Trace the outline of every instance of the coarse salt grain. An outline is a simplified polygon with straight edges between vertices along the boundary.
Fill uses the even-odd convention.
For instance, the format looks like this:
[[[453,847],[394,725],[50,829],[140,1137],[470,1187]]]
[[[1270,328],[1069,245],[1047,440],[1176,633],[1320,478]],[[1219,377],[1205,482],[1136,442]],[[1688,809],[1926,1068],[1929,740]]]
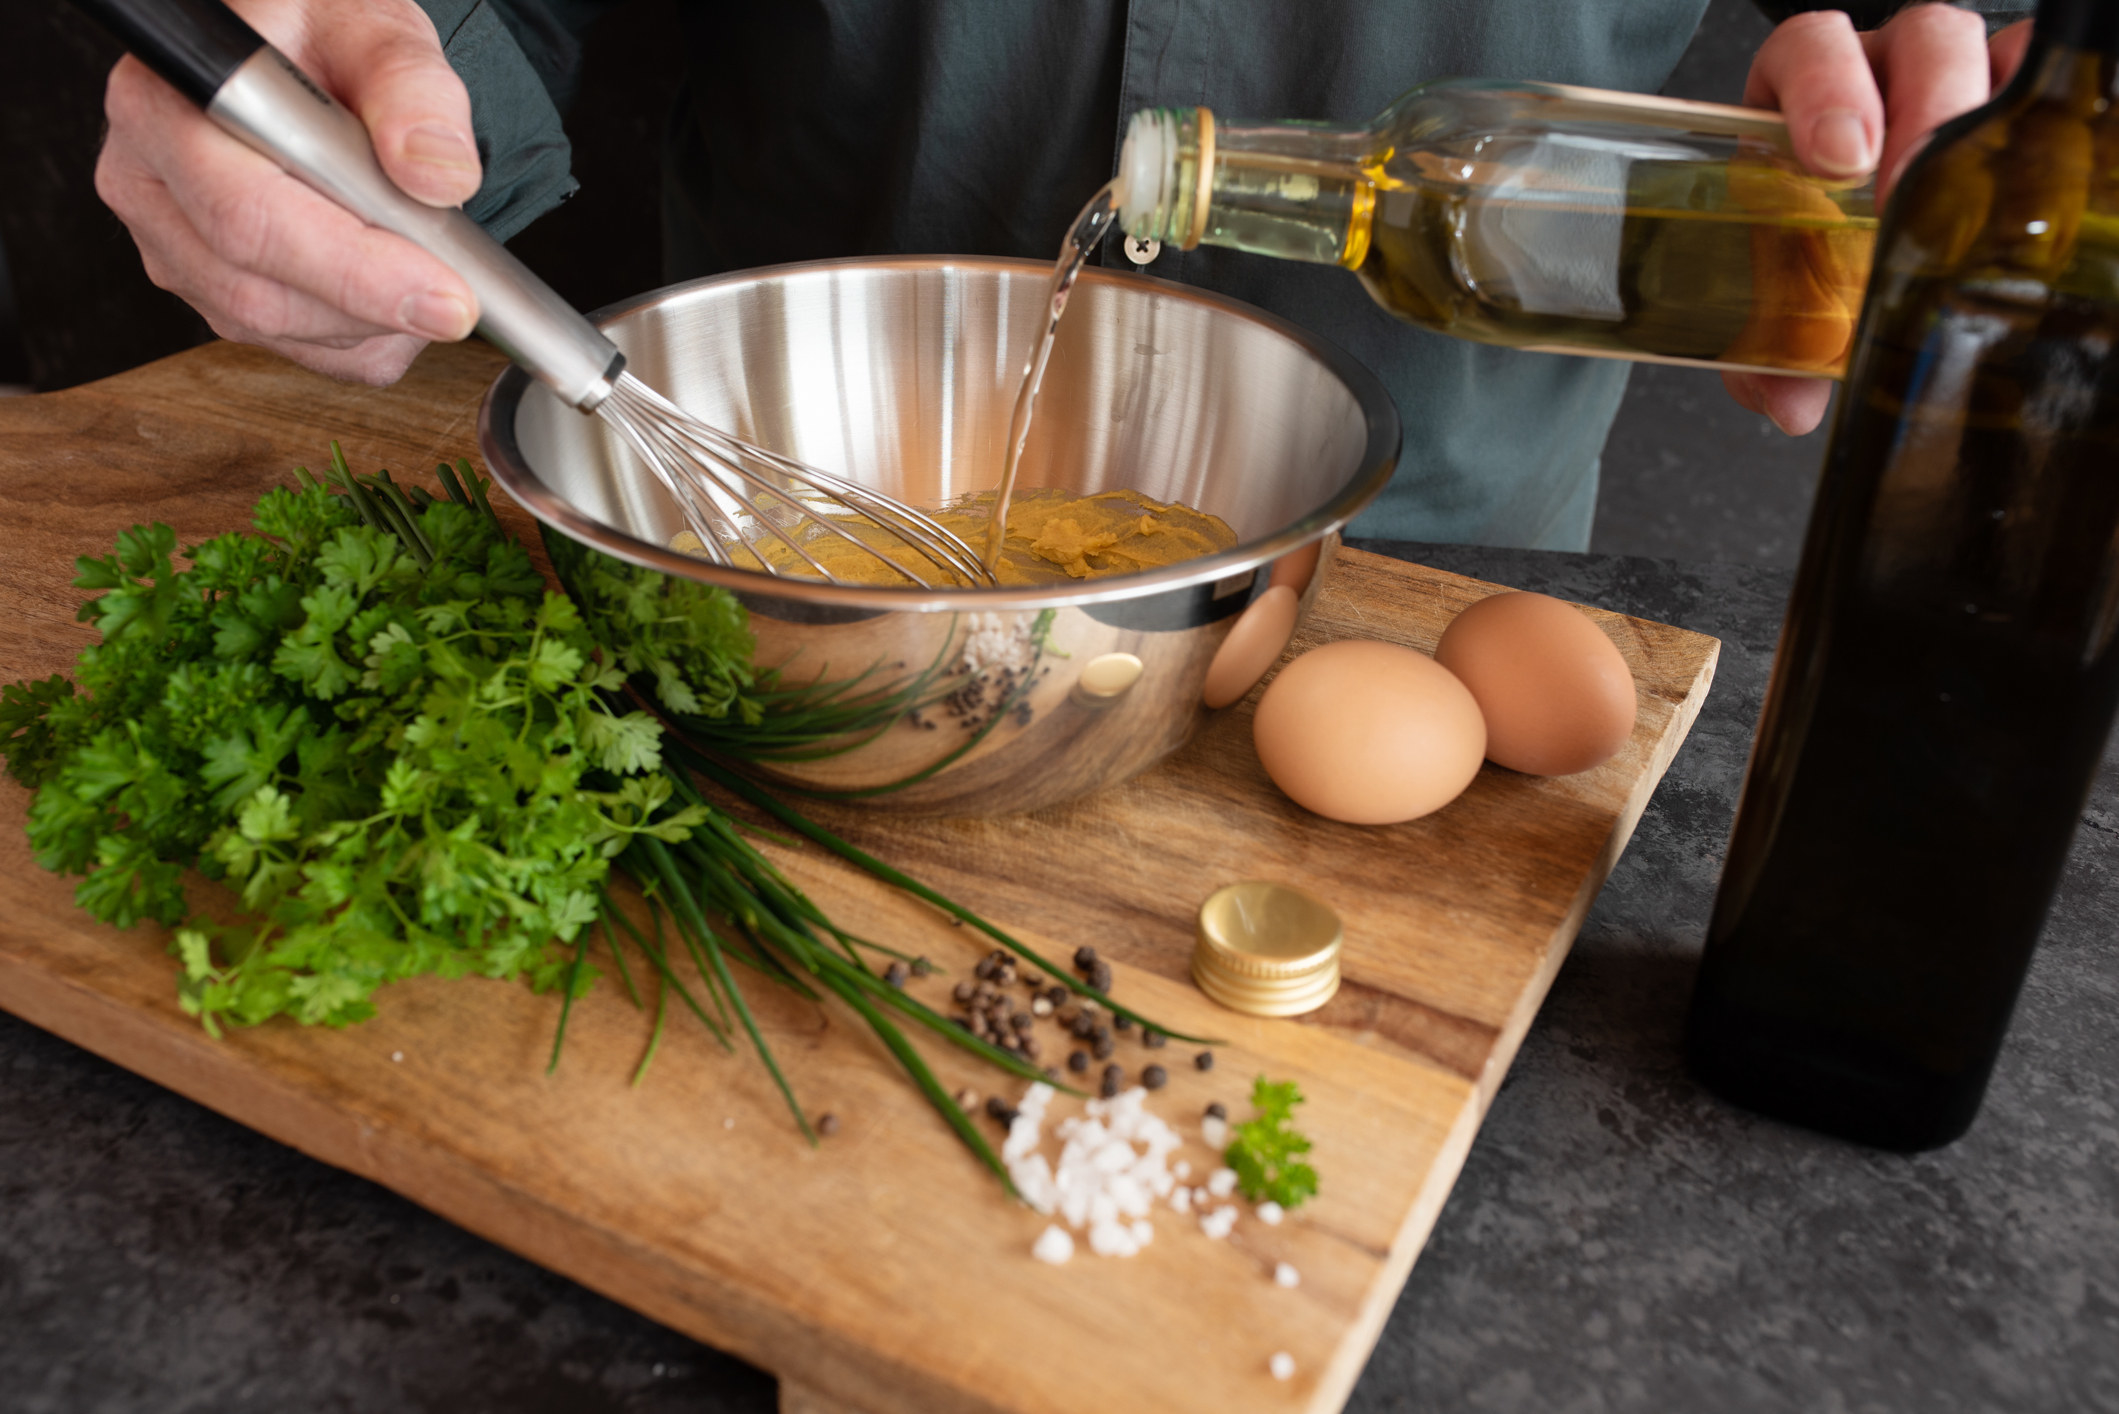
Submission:
[[[1220,1240],[1227,1237],[1234,1225],[1238,1214],[1234,1205],[1219,1208],[1200,1217],[1200,1227],[1209,1239]]]
[[[1208,1146],[1218,1152],[1227,1146],[1228,1138],[1227,1122],[1222,1118],[1210,1115],[1203,1119],[1201,1125],[1202,1137]]]
[[[1055,1092],[1050,1085],[1033,1084],[1018,1105],[1002,1150],[1003,1163],[1024,1200],[1037,1211],[1057,1215],[1067,1228],[1086,1230],[1089,1249],[1102,1256],[1131,1256],[1154,1238],[1148,1215],[1156,1199],[1170,1197],[1176,1185],[1166,1161],[1183,1140],[1163,1120],[1146,1110],[1146,1091],[1138,1087],[1114,1097],[1089,1101],[1082,1116],[1063,1119],[1054,1129],[1063,1146],[1056,1164],[1039,1152],[1044,1115]]]
[[[1291,1378],[1295,1371],[1295,1362],[1289,1353],[1282,1351],[1271,1355],[1269,1362],[1269,1371],[1276,1380],[1285,1381]]]
[[[1272,1277],[1277,1285],[1284,1288],[1294,1288],[1300,1284],[1300,1273],[1290,1264],[1284,1261],[1277,1263]]]
[[[1057,1225],[1048,1225],[1033,1245],[1032,1254],[1035,1259],[1053,1265],[1065,1264],[1073,1254],[1075,1245],[1072,1237],[1065,1229]]]
[[[1174,1178],[1181,1181],[1188,1178],[1191,1173],[1191,1166],[1187,1160],[1179,1160],[1170,1168]]]
[[[1225,1198],[1234,1192],[1238,1177],[1233,1169],[1224,1167],[1216,1170],[1210,1176],[1206,1185],[1209,1193],[1215,1198]]]
[[[1267,1200],[1257,1205],[1255,1214],[1259,1220],[1269,1226],[1278,1226],[1285,1216],[1285,1211],[1281,1205],[1271,1200]]]
[[[402,1063],[405,1054],[401,1051],[392,1051],[391,1060],[395,1063]]]

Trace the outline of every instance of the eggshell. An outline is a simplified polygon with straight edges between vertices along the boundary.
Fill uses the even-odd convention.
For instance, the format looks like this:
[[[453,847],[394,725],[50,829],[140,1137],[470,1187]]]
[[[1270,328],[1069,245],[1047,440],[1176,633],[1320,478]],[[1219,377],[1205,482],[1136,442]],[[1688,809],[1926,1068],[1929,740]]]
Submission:
[[[1487,722],[1486,758],[1511,769],[1537,775],[1565,775],[1589,769],[1616,754],[1632,735],[1636,713],[1636,688],[1621,653],[1602,629],[1576,606],[1545,595],[1513,592],[1490,596],[1461,611],[1447,627],[1436,649],[1436,660],[1457,675],[1477,701]]]
[[[1273,585],[1241,613],[1211,662],[1203,684],[1202,701],[1210,710],[1224,707],[1243,697],[1278,659],[1293,634],[1300,607],[1297,591],[1285,585]]]
[[[1360,824],[1383,824],[1413,819],[1439,809],[1460,794],[1477,774],[1485,747],[1485,727],[1475,699],[1454,676],[1417,650],[1379,642],[1348,639],[1311,650],[1284,667],[1260,698],[1254,718],[1254,740],[1261,762],[1276,785],[1300,806],[1333,819]]]

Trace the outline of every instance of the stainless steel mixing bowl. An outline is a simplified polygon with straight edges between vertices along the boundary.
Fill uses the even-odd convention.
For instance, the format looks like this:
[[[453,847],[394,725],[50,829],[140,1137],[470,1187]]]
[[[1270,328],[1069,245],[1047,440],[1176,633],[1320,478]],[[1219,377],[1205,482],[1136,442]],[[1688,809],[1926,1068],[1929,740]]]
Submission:
[[[675,504],[612,432],[511,368],[490,389],[480,420],[481,447],[496,482],[540,520],[558,572],[579,601],[589,567],[724,585],[748,607],[760,667],[779,666],[783,684],[860,679],[862,692],[928,672],[927,706],[837,756],[774,763],[767,773],[809,789],[856,792],[882,808],[978,815],[1039,808],[1129,778],[1184,742],[1201,719],[1210,666],[1251,604],[1282,583],[1307,607],[1342,526],[1387,482],[1399,450],[1399,419],[1381,384],[1350,357],[1307,332],[1236,301],[1133,273],[1089,271],[1075,289],[1038,404],[1020,484],[1091,491],[1128,488],[1216,513],[1239,533],[1236,549],[1150,572],[1067,585],[958,591],[828,585],[717,567],[666,547],[683,525]],[[1001,259],[890,258],[819,262],[744,272],[667,288],[595,316],[640,377],[700,418],[744,438],[927,508],[996,483],[1015,388],[1045,307],[1048,266]],[[1252,617],[1217,677],[1225,696],[1236,657],[1260,658],[1245,687],[1278,655],[1261,626],[1287,608],[1284,594]]]

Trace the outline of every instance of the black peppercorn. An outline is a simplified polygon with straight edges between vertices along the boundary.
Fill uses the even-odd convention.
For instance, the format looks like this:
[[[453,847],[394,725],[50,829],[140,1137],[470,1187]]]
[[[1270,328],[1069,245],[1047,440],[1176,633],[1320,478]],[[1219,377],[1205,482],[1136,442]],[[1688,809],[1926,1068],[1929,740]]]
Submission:
[[[985,1108],[987,1115],[1005,1128],[1011,1127],[1016,1117],[1016,1110],[999,1096],[991,1096],[986,1102]]]
[[[1085,945],[1077,949],[1073,957],[1074,966],[1078,970],[1087,970],[1093,967],[1099,958],[1095,947]]]
[[[1201,1071],[1211,1071],[1214,1067],[1214,1053],[1210,1050],[1202,1050],[1195,1058],[1195,1067]]]
[[[1109,964],[1099,960],[1089,971],[1087,975],[1088,985],[1094,990],[1101,993],[1109,993],[1113,984],[1113,974]]]
[[[906,982],[908,975],[907,965],[902,961],[893,961],[888,967],[884,975],[885,982],[891,987],[902,989]]]
[[[1164,1066],[1151,1064],[1141,1072],[1141,1082],[1148,1090],[1158,1090],[1166,1084],[1168,1077]]]
[[[1108,1031],[1103,1031],[1094,1036],[1092,1040],[1092,1051],[1097,1060],[1107,1060],[1113,1053],[1115,1049],[1115,1041]]]
[[[1088,1070],[1091,1063],[1091,1058],[1088,1052],[1078,1049],[1071,1052],[1066,1063],[1069,1070],[1077,1074],[1084,1073]]]
[[[1151,1027],[1144,1027],[1142,1039],[1144,1045],[1150,1048],[1161,1048],[1167,1045],[1168,1038],[1166,1034]]]
[[[818,1135],[828,1137],[837,1133],[840,1127],[840,1122],[834,1113],[826,1113],[817,1120],[816,1128]]]
[[[1226,1121],[1227,1116],[1226,1106],[1219,1101],[1209,1102],[1205,1109],[1205,1116]]]
[[[1118,1064],[1110,1064],[1105,1067],[1101,1075],[1100,1094],[1105,1098],[1116,1097],[1123,1085],[1123,1070]]]
[[[1130,1017],[1123,1014],[1115,1014],[1112,1024],[1117,1030],[1123,1032],[1131,1029],[1133,1023]]]

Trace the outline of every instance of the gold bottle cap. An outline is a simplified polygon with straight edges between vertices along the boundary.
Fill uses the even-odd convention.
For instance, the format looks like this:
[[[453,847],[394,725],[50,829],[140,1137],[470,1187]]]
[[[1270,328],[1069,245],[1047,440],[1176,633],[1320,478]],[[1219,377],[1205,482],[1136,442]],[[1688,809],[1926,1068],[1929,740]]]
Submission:
[[[1208,897],[1199,910],[1192,974],[1207,996],[1229,1008],[1254,1015],[1279,1017],[1303,1014],[1321,1006],[1337,992],[1341,977],[1342,926],[1337,914],[1320,900],[1292,887],[1264,881],[1247,881],[1223,887]]]

